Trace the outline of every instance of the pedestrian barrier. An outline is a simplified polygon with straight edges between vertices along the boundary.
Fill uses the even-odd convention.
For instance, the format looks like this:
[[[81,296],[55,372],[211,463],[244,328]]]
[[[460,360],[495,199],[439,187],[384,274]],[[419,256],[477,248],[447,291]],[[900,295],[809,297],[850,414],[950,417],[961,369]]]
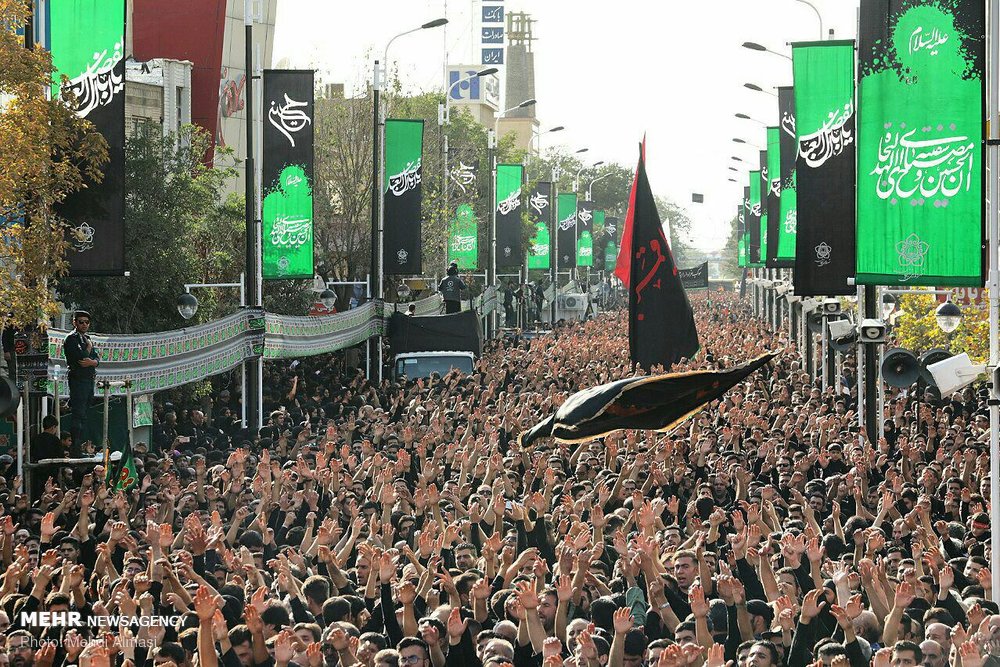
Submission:
[[[330,353],[357,345],[372,337],[384,335],[389,317],[393,310],[384,301],[374,300],[350,311],[324,316],[291,316],[268,313],[261,308],[245,308],[236,313],[207,323],[172,331],[141,334],[90,334],[102,359],[97,371],[97,382],[111,381],[113,395],[123,395],[125,391],[120,382],[131,379],[133,395],[151,393],[202,380],[237,367],[246,360],[261,356],[266,360],[306,357]],[[52,394],[56,376],[65,381],[66,365],[63,343],[69,331],[48,329],[48,392]],[[484,316],[497,308],[498,300],[495,288],[489,288],[472,301],[473,307]],[[413,303],[419,316],[434,315],[440,312],[442,300],[440,293]]]

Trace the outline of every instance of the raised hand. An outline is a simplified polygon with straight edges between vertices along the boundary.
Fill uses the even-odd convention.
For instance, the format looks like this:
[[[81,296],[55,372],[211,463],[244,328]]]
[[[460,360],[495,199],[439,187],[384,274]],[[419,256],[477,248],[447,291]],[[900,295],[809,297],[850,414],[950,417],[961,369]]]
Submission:
[[[634,618],[630,609],[626,607],[622,607],[615,611],[613,615],[613,625],[615,633],[624,635],[630,631],[634,626]]]

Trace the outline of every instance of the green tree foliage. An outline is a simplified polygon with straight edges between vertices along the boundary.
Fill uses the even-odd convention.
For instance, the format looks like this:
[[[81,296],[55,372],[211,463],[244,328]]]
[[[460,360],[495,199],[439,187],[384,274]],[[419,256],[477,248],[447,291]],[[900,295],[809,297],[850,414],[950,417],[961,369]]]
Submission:
[[[58,285],[58,294],[67,306],[74,305],[91,311],[96,321],[95,330],[120,333],[138,333],[176,329],[186,325],[176,311],[176,300],[186,282],[238,282],[244,259],[244,206],[242,196],[223,197],[223,182],[233,176],[232,170],[213,168],[202,161],[211,141],[207,132],[189,125],[178,133],[164,137],[157,131],[140,132],[126,141],[126,205],[125,212],[126,262],[131,274],[126,277],[62,279]],[[196,293],[200,303],[196,321],[205,321],[234,310],[238,302],[238,291],[205,290]]]
[[[960,305],[963,313],[962,322],[958,329],[950,334],[946,334],[938,327],[935,316],[935,312],[940,303],[930,295],[908,295],[900,298],[899,307],[902,312],[893,331],[893,335],[898,345],[919,354],[934,348],[944,348],[955,354],[966,352],[975,363],[985,363],[989,356],[989,333],[988,310],[985,304]]]

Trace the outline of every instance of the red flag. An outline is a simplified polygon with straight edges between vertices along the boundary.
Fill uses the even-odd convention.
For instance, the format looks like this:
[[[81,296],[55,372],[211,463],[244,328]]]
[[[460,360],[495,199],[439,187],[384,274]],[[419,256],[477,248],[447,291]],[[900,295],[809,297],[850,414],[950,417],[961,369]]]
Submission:
[[[628,203],[616,265],[614,274],[626,287],[630,287],[631,255],[631,245],[634,221],[634,214],[636,191],[639,171],[637,167],[631,188]],[[640,148],[641,160],[645,161],[645,146],[646,140],[644,135]]]

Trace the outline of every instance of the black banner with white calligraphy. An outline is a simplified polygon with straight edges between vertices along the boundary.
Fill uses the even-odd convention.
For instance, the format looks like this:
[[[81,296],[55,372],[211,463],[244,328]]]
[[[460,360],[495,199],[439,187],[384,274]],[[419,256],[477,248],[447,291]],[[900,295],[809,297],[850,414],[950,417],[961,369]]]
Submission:
[[[794,89],[798,151],[796,166],[797,190],[797,224],[794,290],[797,296],[834,296],[854,294],[856,290],[847,280],[855,275],[856,230],[855,218],[856,163],[854,85],[854,41],[827,41],[793,44]]]
[[[411,120],[389,119],[385,123],[384,181],[383,185],[384,219],[383,263],[385,275],[416,275],[422,272],[421,217],[422,193],[422,154],[423,120]]]
[[[56,83],[61,75],[70,79],[65,89],[73,95],[76,115],[90,121],[107,142],[109,161],[102,167],[103,177],[99,184],[84,179],[84,188],[69,195],[55,210],[68,223],[68,246],[69,276],[122,276],[125,271],[124,211],[125,207],[125,0],[104,0],[85,2],[67,1],[48,3],[50,26],[49,42]],[[52,93],[58,97],[59,91],[57,82]]]
[[[310,70],[264,70],[263,95],[265,114],[262,138],[262,189],[261,220],[262,278],[267,279],[305,279],[314,276],[313,196],[314,170],[313,119],[314,113],[314,72]]]
[[[778,88],[779,101],[780,131],[779,147],[780,151],[780,208],[778,218],[776,253],[776,265],[783,268],[794,267],[796,229],[797,225],[795,168],[797,152],[797,138],[793,87]]]
[[[521,241],[522,234],[521,215],[522,211],[521,202],[524,167],[519,164],[498,164],[496,170],[496,265],[502,268],[523,266],[525,259]]]
[[[709,274],[708,269],[708,263],[707,261],[693,268],[679,270],[682,283],[685,289],[707,289],[709,284],[708,279]]]

